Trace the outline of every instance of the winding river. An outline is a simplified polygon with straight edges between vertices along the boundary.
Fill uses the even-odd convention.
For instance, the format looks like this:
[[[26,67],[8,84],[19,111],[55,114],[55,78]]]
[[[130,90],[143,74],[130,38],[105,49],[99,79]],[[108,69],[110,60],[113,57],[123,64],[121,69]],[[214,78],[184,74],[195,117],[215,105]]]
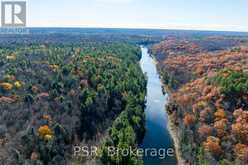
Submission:
[[[141,67],[143,71],[147,75],[148,79],[147,90],[147,100],[145,112],[146,118],[146,133],[143,142],[141,146],[142,149],[147,151],[148,154],[145,154],[143,159],[144,161],[144,165],[176,165],[177,163],[175,153],[173,145],[173,141],[171,137],[167,127],[168,123],[168,118],[167,114],[165,110],[165,104],[166,106],[168,96],[163,94],[162,89],[162,84],[160,80],[159,75],[157,71],[155,60],[150,56],[146,47],[141,47],[142,53],[142,58],[140,62]],[[171,151],[174,151],[172,154],[171,155]]]

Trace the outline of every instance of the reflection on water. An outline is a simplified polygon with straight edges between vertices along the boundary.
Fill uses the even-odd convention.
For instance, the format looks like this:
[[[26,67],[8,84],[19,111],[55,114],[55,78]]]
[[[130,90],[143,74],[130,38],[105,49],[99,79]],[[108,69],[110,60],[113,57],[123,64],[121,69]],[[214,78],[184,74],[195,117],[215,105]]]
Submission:
[[[141,67],[144,73],[146,73],[148,78],[147,91],[147,102],[145,111],[146,117],[146,133],[143,142],[141,146],[142,149],[150,149],[149,151],[154,148],[157,152],[160,151],[160,156],[153,156],[153,153],[155,154],[155,152],[151,153],[147,154],[147,156],[144,156],[144,165],[177,165],[175,156],[168,156],[166,153],[165,158],[161,156],[166,149],[167,153],[173,149],[173,141],[171,137],[167,128],[167,115],[165,109],[165,105],[167,102],[167,95],[163,95],[162,88],[162,84],[159,77],[154,60],[150,57],[148,53],[148,49],[142,46],[142,58],[140,62]]]

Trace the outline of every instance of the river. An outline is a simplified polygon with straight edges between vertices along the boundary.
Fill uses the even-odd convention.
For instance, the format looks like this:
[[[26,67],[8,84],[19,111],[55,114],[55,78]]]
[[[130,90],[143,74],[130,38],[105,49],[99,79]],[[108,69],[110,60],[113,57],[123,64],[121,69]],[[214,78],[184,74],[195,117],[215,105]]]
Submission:
[[[165,106],[167,102],[168,95],[164,95],[162,91],[162,84],[160,80],[159,75],[157,71],[155,60],[150,56],[146,47],[141,47],[142,53],[142,58],[140,62],[141,67],[143,71],[147,75],[148,79],[147,90],[147,100],[145,112],[146,118],[146,133],[143,142],[141,146],[142,149],[148,151],[144,156],[143,161],[144,159],[144,165],[175,165],[177,164],[173,142],[167,127],[168,123],[168,116],[165,110]],[[174,151],[173,155],[170,151]]]

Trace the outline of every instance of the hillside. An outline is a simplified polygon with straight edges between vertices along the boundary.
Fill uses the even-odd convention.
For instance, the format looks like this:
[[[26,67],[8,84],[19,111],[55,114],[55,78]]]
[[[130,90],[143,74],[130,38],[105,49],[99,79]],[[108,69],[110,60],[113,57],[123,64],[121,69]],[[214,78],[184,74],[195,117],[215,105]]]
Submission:
[[[30,42],[36,40],[36,36],[29,37],[28,41],[23,38],[23,43],[15,44],[9,44],[0,48],[0,147],[0,164],[68,164],[71,159],[74,159],[72,151],[74,145],[96,145],[103,150],[106,145],[105,140],[118,148],[120,143],[131,147],[136,148],[143,136],[144,132],[144,116],[143,112],[146,90],[146,79],[141,70],[138,64],[140,57],[140,48],[137,46],[123,43],[107,42],[95,39],[90,39],[85,42],[74,42],[71,36],[62,35],[64,40],[68,39],[66,43],[55,42],[58,38],[49,38],[49,40],[38,40],[34,43]],[[135,157],[122,157],[117,159],[116,157],[108,157],[103,154],[97,157],[107,164],[108,162],[117,163],[142,163],[142,159]],[[116,140],[115,136],[122,136],[122,140]],[[117,124],[122,120],[122,125]]]
[[[180,149],[183,157],[188,164],[194,164],[198,165],[207,164],[248,164],[248,131],[247,133],[248,125],[248,46],[242,46],[242,42],[240,42],[236,39],[229,41],[222,40],[225,44],[215,44],[216,50],[208,49],[198,45],[202,42],[207,42],[205,38],[200,42],[193,42],[183,39],[179,40],[174,40],[164,41],[154,46],[150,49],[158,60],[158,68],[162,76],[164,83],[168,86],[171,91],[170,103],[167,108],[169,114],[179,135]],[[208,40],[208,44],[213,43],[212,39]],[[226,44],[231,42],[235,44]],[[222,45],[228,45],[227,47]]]

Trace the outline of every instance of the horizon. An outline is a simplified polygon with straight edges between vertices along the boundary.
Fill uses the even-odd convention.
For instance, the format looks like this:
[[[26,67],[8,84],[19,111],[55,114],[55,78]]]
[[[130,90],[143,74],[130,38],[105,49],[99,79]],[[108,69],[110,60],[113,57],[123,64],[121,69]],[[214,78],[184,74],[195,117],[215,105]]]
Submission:
[[[159,29],[192,30],[207,31],[248,32],[248,23],[245,17],[248,13],[245,6],[248,6],[248,1],[242,0],[236,0],[235,3],[231,0],[221,0],[217,1],[211,0],[200,2],[197,0],[188,0],[186,4],[183,0],[156,0],[152,1],[144,0],[74,0],[69,2],[65,0],[54,0],[52,1],[44,0],[40,2],[36,1],[27,0],[27,27],[61,27],[68,28],[72,27],[79,28],[116,28],[139,29]]]
[[[197,29],[178,29],[174,28],[168,29],[170,28],[148,28],[144,27],[139,28],[133,27],[89,27],[85,27],[67,26],[45,26],[41,27],[37,26],[29,26],[24,28],[36,29],[34,28],[47,29],[80,29],[103,29],[116,30],[120,29],[121,30],[150,30],[173,31],[191,31],[208,32],[219,32],[242,33],[248,33],[248,31],[239,31],[225,30],[221,30]],[[4,27],[0,27],[0,29],[2,28]]]

